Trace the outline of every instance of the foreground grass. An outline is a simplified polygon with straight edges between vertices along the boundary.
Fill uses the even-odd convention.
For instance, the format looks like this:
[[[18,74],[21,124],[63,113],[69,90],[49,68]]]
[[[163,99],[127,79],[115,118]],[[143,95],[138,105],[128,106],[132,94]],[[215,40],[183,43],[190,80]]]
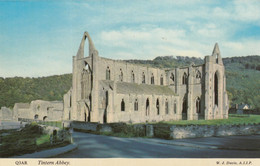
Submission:
[[[43,135],[36,139],[36,145],[38,146],[43,144],[51,142],[50,141],[50,135],[46,134],[44,135]]]
[[[161,124],[178,125],[232,125],[245,124],[249,124],[260,123],[260,115],[241,116],[232,115],[231,116],[230,114],[228,119],[224,119],[206,120],[189,120],[171,121],[165,121],[157,123],[149,123],[152,124]]]
[[[39,122],[36,123],[46,125],[48,126],[52,126],[60,128],[62,128],[62,122],[60,121],[43,121]]]

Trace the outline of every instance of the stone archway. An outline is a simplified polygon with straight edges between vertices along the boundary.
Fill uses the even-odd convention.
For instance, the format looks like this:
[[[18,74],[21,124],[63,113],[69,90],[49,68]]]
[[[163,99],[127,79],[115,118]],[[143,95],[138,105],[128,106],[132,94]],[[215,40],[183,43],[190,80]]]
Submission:
[[[198,96],[195,100],[195,110],[198,116],[198,120],[203,119],[205,119],[205,117],[204,113],[202,109],[201,102],[201,98],[199,97]]]
[[[43,119],[43,121],[46,121],[47,120],[47,116],[44,116]]]
[[[37,113],[34,117],[35,120],[38,120],[39,116]]]

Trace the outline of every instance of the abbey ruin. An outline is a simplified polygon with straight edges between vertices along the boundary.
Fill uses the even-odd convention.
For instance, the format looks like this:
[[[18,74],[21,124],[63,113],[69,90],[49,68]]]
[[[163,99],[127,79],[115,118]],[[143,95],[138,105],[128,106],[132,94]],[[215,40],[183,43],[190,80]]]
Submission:
[[[72,87],[64,96],[64,105],[63,120],[73,120],[91,122],[107,123],[118,122],[134,123],[145,122],[153,122],[173,120],[224,119],[228,118],[228,111],[229,107],[226,89],[226,84],[225,71],[218,44],[215,44],[212,55],[204,57],[204,64],[200,65],[192,65],[169,69],[163,69],[143,66],[129,63],[119,60],[113,60],[100,57],[88,33],[85,32],[81,41],[77,55],[73,57],[73,74]],[[89,55],[84,58],[84,47],[86,39],[88,39]]]

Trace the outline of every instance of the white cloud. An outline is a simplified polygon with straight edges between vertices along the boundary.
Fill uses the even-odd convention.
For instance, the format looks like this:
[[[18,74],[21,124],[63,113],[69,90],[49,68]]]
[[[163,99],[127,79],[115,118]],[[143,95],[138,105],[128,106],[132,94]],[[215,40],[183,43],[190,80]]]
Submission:
[[[218,39],[225,36],[227,34],[226,30],[227,29],[221,26],[222,25],[217,25],[214,23],[209,23],[192,29],[193,31],[193,33],[198,33],[199,36],[203,38],[207,38],[205,39],[211,38]]]
[[[258,0],[252,0],[248,1],[242,0],[236,0],[238,1],[234,1],[235,7],[235,11],[234,15],[236,19],[243,21],[249,22],[256,21],[259,23],[260,23],[260,1]]]
[[[114,42],[118,43],[119,46],[123,44],[121,43],[128,42],[140,42],[138,41],[147,42],[159,42],[157,41],[165,42],[170,42],[173,40],[171,39],[185,37],[185,32],[184,30],[164,29],[158,28],[154,28],[156,29],[146,29],[138,30],[126,29],[118,31],[112,30],[114,31],[105,31],[101,32],[100,37],[104,43],[109,42]]]
[[[103,41],[99,45],[101,49],[100,50],[101,55],[107,57],[111,57],[115,58],[119,57],[122,59],[149,59],[153,58],[157,56],[167,55],[188,56],[193,56],[200,57],[203,55],[200,51],[196,50],[199,45],[195,43],[198,41],[190,41],[187,37],[186,32],[183,30],[164,29],[160,28],[156,28],[154,29],[146,29],[141,31],[139,30],[126,29],[117,31],[110,31],[102,32],[99,37],[98,41]]]
[[[224,52],[225,52],[224,56],[239,56],[256,55],[260,55],[260,47],[259,49],[260,44],[260,40],[244,40],[240,41],[234,41],[224,42],[222,43]]]
[[[227,5],[222,7],[215,7],[213,10],[212,14],[216,19],[216,21],[222,21],[220,20],[229,21],[241,21],[245,23],[255,23],[259,25],[260,25],[260,1],[258,0],[247,0],[249,1],[243,0],[235,0],[233,1]]]
[[[220,30],[214,23],[205,24],[204,28],[198,29],[196,34],[194,29],[193,37],[191,37],[187,34],[185,30],[181,29],[171,29],[155,28],[139,30],[137,29],[126,29],[115,31],[103,31],[98,37],[99,43],[97,49],[100,50],[101,56],[108,57],[116,59],[152,59],[158,56],[170,55],[181,56],[186,56],[203,57],[206,55],[210,55],[213,49],[215,42],[219,42],[221,52],[223,57],[232,56],[243,56],[255,54],[260,54],[258,47],[260,44],[260,40],[245,39],[238,41],[232,41],[225,37],[226,32]],[[193,38],[196,38],[199,40],[193,40]]]
[[[230,10],[218,7],[214,8],[212,14],[216,17],[214,18],[221,19],[228,19],[230,16]]]

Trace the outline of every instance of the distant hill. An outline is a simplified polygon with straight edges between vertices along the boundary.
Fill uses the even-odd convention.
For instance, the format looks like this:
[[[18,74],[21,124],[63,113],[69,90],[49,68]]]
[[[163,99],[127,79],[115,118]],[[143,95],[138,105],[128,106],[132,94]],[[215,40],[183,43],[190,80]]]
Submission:
[[[203,59],[199,58],[193,57],[173,56],[159,56],[152,60],[125,60],[130,63],[141,64],[155,67],[164,68],[170,68],[182,66],[187,66],[191,64],[193,62],[195,64],[203,64]]]
[[[260,56],[248,56],[244,57],[240,57],[224,58],[223,61],[225,66],[226,72],[227,81],[226,82],[227,86],[227,90],[229,93],[230,102],[231,100],[233,105],[234,104],[240,104],[242,103],[249,104],[251,107],[260,109]]]
[[[14,103],[19,102],[29,102],[33,100],[39,99],[48,100],[62,100],[64,94],[68,91],[71,86],[72,82],[72,74],[66,74],[64,75],[58,75],[46,77],[34,78],[24,78],[20,77],[8,78],[0,78],[0,107],[2,106],[13,107]],[[225,65],[227,81],[227,89],[229,97],[231,104],[237,104],[244,103],[248,104],[254,108],[260,108],[260,56],[256,55],[252,56],[240,57],[222,58]],[[152,60],[125,60],[130,63],[140,64],[148,66],[152,66],[162,68],[171,68],[181,66],[187,66],[192,63],[197,64],[203,64],[203,59],[193,57],[167,56],[157,57]]]
[[[25,77],[27,78],[17,77],[9,78],[5,78],[5,79],[0,77],[0,107],[5,106],[9,107],[13,107],[15,103],[20,102],[29,102],[37,99],[48,100],[52,101],[53,100],[62,100],[63,98],[63,94],[64,94],[70,89],[72,82],[72,75],[70,74],[66,74],[62,75],[57,75],[45,77],[33,78]]]

